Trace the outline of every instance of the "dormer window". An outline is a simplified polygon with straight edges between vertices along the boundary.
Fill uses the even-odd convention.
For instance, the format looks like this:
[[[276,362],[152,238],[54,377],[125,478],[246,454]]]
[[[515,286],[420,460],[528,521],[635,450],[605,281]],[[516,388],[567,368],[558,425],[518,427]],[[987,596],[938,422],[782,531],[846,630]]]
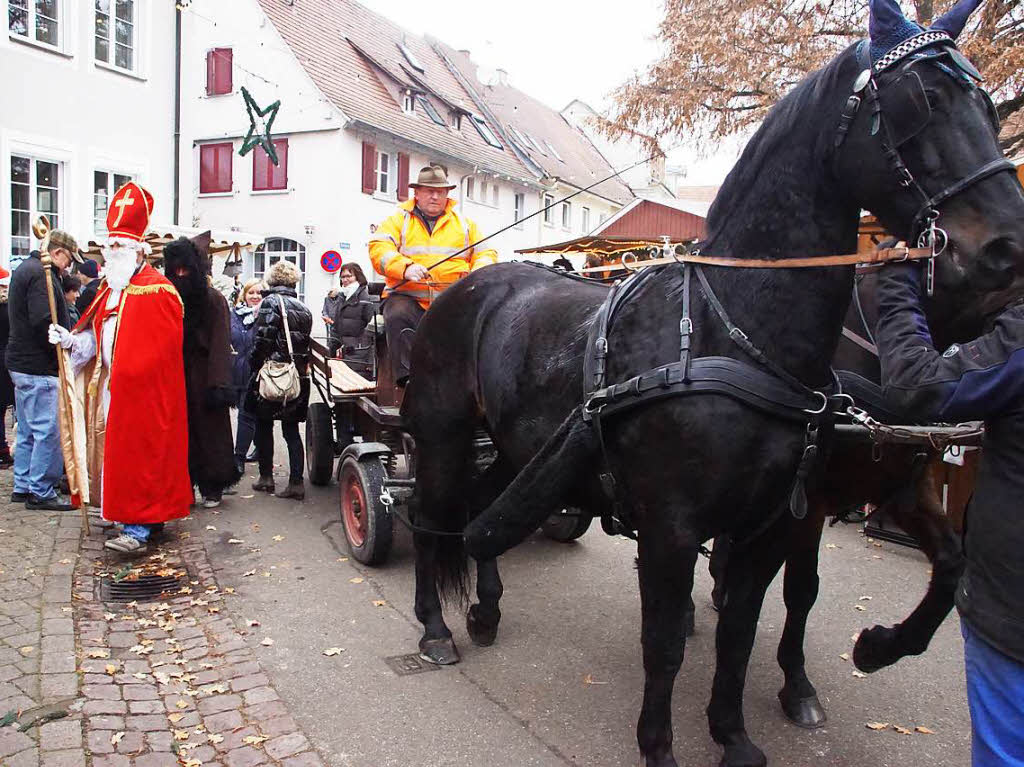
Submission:
[[[421,73],[425,71],[423,66],[409,48],[404,43],[397,43],[397,46],[406,60],[412,68]]]
[[[545,141],[544,143],[553,155],[561,162],[565,162],[557,151],[549,141]]]
[[[403,93],[402,109],[405,114],[413,114],[415,111],[415,99],[412,93],[408,91]]]
[[[444,126],[445,122],[433,105],[425,96],[420,95],[416,97],[416,100],[430,119],[436,124],[440,126]]]
[[[502,145],[498,140],[491,129],[483,119],[475,115],[472,116],[473,123],[480,135],[486,143],[495,148],[502,149]]]

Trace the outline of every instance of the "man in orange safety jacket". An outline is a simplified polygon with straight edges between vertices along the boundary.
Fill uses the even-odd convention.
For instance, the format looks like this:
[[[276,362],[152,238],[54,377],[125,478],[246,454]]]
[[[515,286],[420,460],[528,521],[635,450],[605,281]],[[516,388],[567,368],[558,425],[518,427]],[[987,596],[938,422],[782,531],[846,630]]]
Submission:
[[[475,249],[469,246],[481,239],[477,225],[455,210],[455,202],[447,197],[455,185],[449,183],[446,168],[432,164],[420,170],[416,183],[409,185],[414,191],[413,199],[399,204],[396,211],[379,225],[369,243],[369,256],[375,270],[386,278],[383,307],[384,323],[393,373],[398,386],[404,386],[408,380],[410,352],[415,329],[434,298],[446,287],[470,272],[497,262],[497,253],[492,249]],[[466,251],[453,258],[443,260],[467,247]]]

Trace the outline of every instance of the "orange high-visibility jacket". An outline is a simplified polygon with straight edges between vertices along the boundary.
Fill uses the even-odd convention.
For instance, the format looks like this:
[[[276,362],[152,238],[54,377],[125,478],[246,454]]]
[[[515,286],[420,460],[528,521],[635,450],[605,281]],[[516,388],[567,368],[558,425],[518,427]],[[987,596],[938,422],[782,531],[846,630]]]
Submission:
[[[481,235],[476,224],[456,211],[454,200],[448,200],[446,208],[435,224],[432,232],[428,232],[420,218],[413,214],[414,198],[399,204],[396,211],[379,225],[369,243],[369,256],[375,270],[386,278],[386,295],[392,291],[414,297],[425,310],[433,299],[446,287],[472,271],[497,262],[497,252],[492,249],[470,249],[431,270],[431,282],[408,282],[396,288],[403,281],[406,268],[414,263],[430,268],[447,257],[480,240]]]

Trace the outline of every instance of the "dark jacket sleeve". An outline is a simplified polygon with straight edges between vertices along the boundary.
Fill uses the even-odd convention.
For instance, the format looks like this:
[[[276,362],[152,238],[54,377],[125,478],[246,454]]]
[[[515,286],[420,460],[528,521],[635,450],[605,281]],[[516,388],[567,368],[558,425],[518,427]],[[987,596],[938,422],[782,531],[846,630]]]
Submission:
[[[879,316],[876,338],[881,361],[883,392],[890,407],[924,421],[956,422],[970,420],[985,420],[1016,408],[1024,401],[1024,305],[1011,306],[1001,314],[989,332],[963,345],[954,345],[941,353],[934,348],[926,318],[921,307],[921,271],[919,265],[909,263],[885,267],[878,288]]]
[[[261,305],[254,323],[254,338],[252,351],[250,357],[250,369],[255,372],[259,370],[275,349],[280,325],[277,302],[270,304],[272,297],[267,297]]]
[[[46,280],[50,279],[49,270],[45,267],[37,273],[33,274],[26,291],[26,306],[28,323],[33,335],[38,338],[46,339],[48,328],[51,323],[51,317],[47,292]]]

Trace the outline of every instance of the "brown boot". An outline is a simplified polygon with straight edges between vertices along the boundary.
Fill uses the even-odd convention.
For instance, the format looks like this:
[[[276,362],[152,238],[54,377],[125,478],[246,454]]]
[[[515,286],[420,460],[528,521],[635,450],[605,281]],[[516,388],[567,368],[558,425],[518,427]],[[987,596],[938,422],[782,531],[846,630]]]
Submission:
[[[295,483],[289,482],[286,488],[280,492],[276,493],[276,497],[285,499],[304,500],[305,494],[304,483],[300,481],[301,482]]]
[[[251,485],[254,491],[262,491],[270,493],[274,493],[275,489],[275,484],[272,476],[260,476],[258,480]]]

